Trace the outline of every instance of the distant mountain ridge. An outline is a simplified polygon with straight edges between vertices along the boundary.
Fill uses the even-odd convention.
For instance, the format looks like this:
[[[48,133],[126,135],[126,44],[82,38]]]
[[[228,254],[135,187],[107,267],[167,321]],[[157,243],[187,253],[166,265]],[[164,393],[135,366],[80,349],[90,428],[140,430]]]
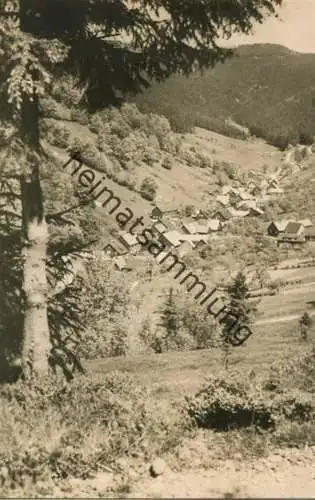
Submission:
[[[241,125],[248,127],[253,135],[261,137],[271,144],[283,149],[290,143],[312,143],[315,132],[315,54],[302,54],[277,44],[255,44],[238,46],[235,56],[223,64],[218,64],[214,69],[192,75],[188,78],[180,75],[174,76],[162,84],[154,84],[140,95],[133,99],[143,112],[152,112],[165,115],[177,131],[188,131],[196,125],[228,135],[231,133],[225,125],[225,121],[230,118]]]

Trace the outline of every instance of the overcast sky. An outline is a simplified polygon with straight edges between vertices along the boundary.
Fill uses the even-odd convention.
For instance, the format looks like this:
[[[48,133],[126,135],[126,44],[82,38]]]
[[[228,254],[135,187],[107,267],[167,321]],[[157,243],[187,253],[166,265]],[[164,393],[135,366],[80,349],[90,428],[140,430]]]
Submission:
[[[303,52],[311,52],[315,53],[315,0],[284,0],[283,6],[279,10],[281,20],[269,19],[262,25],[257,25],[254,36],[236,36],[228,42],[228,45],[237,45],[247,43],[275,43],[283,45],[293,50]]]

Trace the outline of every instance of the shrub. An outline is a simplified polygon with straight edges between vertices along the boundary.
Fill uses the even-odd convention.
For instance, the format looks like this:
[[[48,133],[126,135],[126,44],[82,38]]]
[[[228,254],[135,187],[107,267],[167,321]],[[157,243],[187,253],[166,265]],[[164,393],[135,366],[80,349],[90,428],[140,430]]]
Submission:
[[[57,111],[58,107],[56,101],[49,97],[47,98],[42,98],[40,101],[40,109],[41,115],[47,118],[57,118]]]
[[[110,128],[109,123],[105,122],[103,117],[101,113],[95,113],[90,117],[89,126],[90,131],[97,134],[103,133],[102,134],[110,132]]]
[[[162,167],[168,170],[171,170],[173,168],[173,164],[171,158],[167,157],[165,157],[162,162]]]
[[[54,146],[62,148],[67,148],[69,144],[69,141],[71,133],[69,127],[63,125],[57,122],[55,124],[51,121],[43,120],[41,123],[41,132],[47,141]]]
[[[208,154],[199,152],[198,154],[197,152],[197,156],[200,163],[200,168],[212,168],[213,166],[213,161],[211,157]]]
[[[90,263],[82,292],[80,303],[78,304],[84,315],[84,324],[88,325],[79,347],[79,353],[83,358],[90,359],[118,356],[126,354],[128,347],[128,325],[123,321],[128,311],[129,298],[128,293],[119,279],[119,271],[108,270],[101,259],[97,259]]]
[[[133,129],[141,129],[145,130],[146,126],[146,115],[142,114],[134,103],[124,103],[121,107],[120,111],[122,116],[129,126]]]
[[[136,131],[130,134],[122,140],[119,138],[113,143],[111,145],[113,153],[118,160],[123,164],[129,161],[138,161],[143,159],[144,153],[147,147],[147,138],[143,132]]]
[[[4,147],[5,146],[7,145],[12,136],[15,131],[15,130],[14,126],[10,123],[9,122],[1,121],[0,124],[0,146]]]
[[[99,151],[95,145],[91,142],[85,142],[80,139],[75,137],[70,143],[68,150],[70,154],[75,151],[79,151],[85,164],[91,168],[98,167],[102,157]]]
[[[140,193],[143,198],[149,201],[153,201],[155,198],[157,190],[157,186],[154,180],[147,177],[142,182],[140,188]]]
[[[315,405],[313,396],[299,390],[294,389],[290,389],[277,394],[273,402],[273,411],[288,420],[293,421],[301,422],[306,421],[310,421],[314,418],[315,414]]]
[[[212,376],[208,378],[206,387],[192,397],[186,397],[187,405],[185,409],[193,423],[199,427],[224,431],[234,428],[238,428],[254,426],[260,427],[264,429],[273,428],[275,423],[271,410],[266,404],[261,394],[252,394],[248,383],[242,382],[234,378],[230,378],[226,376],[220,377]]]
[[[59,102],[64,104],[70,108],[77,107],[81,100],[83,92],[77,84],[77,82],[74,77],[69,76],[63,77],[57,79],[53,86],[52,90],[52,94],[55,99]]]
[[[313,346],[308,349],[300,356],[293,358],[291,362],[284,361],[273,366],[271,370],[277,380],[279,385],[284,388],[294,388],[313,393],[315,392],[315,347]]]
[[[71,120],[72,120],[81,124],[82,125],[88,125],[89,123],[89,117],[87,111],[83,109],[72,109],[71,112]]]
[[[184,209],[184,216],[187,217],[191,217],[193,215],[194,211],[194,206],[192,205],[186,205]]]
[[[151,399],[147,390],[137,384],[127,375],[116,372],[104,374],[91,374],[78,377],[68,384],[55,378],[50,378],[32,388],[20,381],[13,386],[2,387],[0,396],[1,402],[0,426],[1,440],[0,457],[2,468],[1,473],[5,472],[1,491],[11,498],[13,488],[20,487],[29,492],[36,490],[40,481],[45,481],[49,486],[51,478],[58,483],[63,479],[71,476],[85,478],[107,466],[112,466],[119,459],[128,456],[140,456],[142,460],[150,459],[153,455],[166,452],[178,443],[183,427],[179,420],[161,414],[161,410]],[[52,497],[53,490],[48,493]]]

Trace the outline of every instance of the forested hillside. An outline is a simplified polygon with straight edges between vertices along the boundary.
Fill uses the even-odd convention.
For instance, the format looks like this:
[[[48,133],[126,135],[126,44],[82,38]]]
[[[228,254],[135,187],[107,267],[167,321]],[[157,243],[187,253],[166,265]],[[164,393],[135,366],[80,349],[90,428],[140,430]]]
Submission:
[[[314,112],[315,98],[315,55],[295,53],[284,47],[270,44],[262,45],[257,44],[238,48],[236,56],[210,70],[206,70],[203,74],[195,73],[188,78],[184,76],[174,76],[164,83],[154,85],[135,99],[141,110],[164,114],[178,131],[188,131],[194,126],[199,126],[222,133],[233,135],[233,131],[224,121],[230,117],[238,123],[247,126],[252,134],[265,139],[272,144],[282,148],[298,142],[307,143],[312,141],[312,137],[315,133],[315,116]]]

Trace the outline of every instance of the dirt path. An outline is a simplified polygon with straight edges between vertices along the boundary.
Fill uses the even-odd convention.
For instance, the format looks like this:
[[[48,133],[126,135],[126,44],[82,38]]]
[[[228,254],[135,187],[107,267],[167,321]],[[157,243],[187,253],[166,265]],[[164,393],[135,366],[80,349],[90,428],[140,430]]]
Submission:
[[[213,463],[207,469],[196,466],[195,460],[185,462],[185,469],[178,471],[172,470],[167,467],[163,474],[155,478],[150,477],[148,464],[141,463],[138,470],[130,469],[130,474],[123,476],[108,472],[98,473],[92,480],[72,479],[67,488],[63,488],[60,483],[54,490],[54,498],[154,498],[281,498],[315,498],[315,446],[303,450],[293,449],[285,449],[276,451],[266,458],[258,458],[244,461],[241,456],[234,456],[234,460],[219,461],[214,459]]]
[[[265,497],[315,498],[315,451],[314,447],[307,450],[292,450],[280,451],[265,459],[260,459],[247,463],[229,460],[223,463],[219,468],[204,470],[190,470],[186,472],[175,472],[168,470],[162,475],[154,479],[149,477],[141,480],[132,487],[132,492],[126,496],[130,498],[176,497],[187,498],[195,497],[214,498],[222,497],[229,498],[234,497]]]

